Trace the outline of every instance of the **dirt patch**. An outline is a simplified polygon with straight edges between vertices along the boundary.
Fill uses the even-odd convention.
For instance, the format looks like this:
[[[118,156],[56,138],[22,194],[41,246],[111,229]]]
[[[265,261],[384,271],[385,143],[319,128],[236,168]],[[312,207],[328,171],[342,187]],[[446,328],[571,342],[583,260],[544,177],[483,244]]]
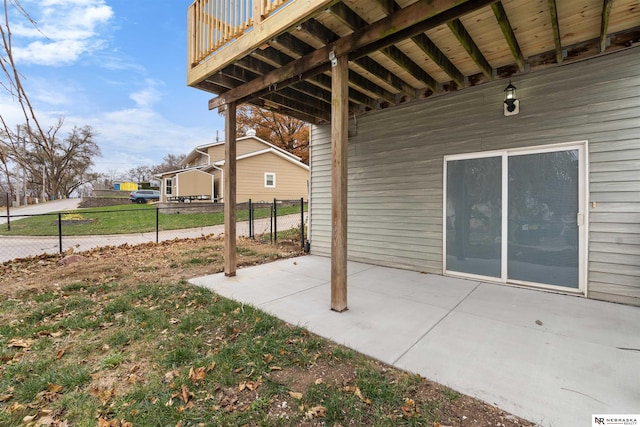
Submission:
[[[223,271],[222,259],[224,242],[221,237],[206,236],[198,238],[177,240],[131,246],[127,244],[116,247],[105,247],[82,252],[83,259],[73,263],[59,262],[72,252],[59,255],[46,255],[16,260],[0,264],[0,295],[11,295],[25,291],[55,289],[70,283],[118,280],[134,284],[142,282],[155,283],[170,283]],[[283,242],[277,245],[267,245],[248,239],[239,239],[238,268],[249,266],[280,259],[301,255],[299,247],[289,242]]]

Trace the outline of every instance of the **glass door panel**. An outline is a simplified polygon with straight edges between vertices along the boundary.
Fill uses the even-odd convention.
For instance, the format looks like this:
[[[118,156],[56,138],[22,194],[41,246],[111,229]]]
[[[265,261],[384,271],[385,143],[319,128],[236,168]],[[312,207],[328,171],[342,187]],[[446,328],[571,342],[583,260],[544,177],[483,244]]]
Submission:
[[[481,158],[447,161],[446,245],[446,269],[450,271],[501,278],[501,238],[502,206],[501,202],[502,176],[502,157]]]
[[[508,279],[575,288],[579,288],[579,237],[577,219],[579,199],[578,194],[578,176],[579,158],[578,149],[553,152],[508,156],[508,230],[507,271]]]

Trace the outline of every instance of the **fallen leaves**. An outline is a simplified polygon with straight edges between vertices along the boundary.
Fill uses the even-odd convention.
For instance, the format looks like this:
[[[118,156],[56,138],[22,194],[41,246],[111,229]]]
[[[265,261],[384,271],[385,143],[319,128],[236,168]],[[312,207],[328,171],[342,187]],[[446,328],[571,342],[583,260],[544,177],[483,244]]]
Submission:
[[[21,348],[28,349],[32,346],[33,340],[29,339],[14,338],[9,341],[7,345],[8,348]]]
[[[192,366],[189,371],[189,378],[192,382],[196,383],[200,381],[204,381],[206,377],[206,373],[207,369],[204,367],[199,367],[195,369]]]
[[[358,386],[347,386],[342,389],[346,392],[350,393],[354,393],[361,401],[367,404],[371,404],[371,400],[367,398],[365,398]]]
[[[319,405],[318,405],[311,408],[305,412],[305,418],[309,419],[318,418],[324,418],[326,415],[326,407]]]
[[[293,398],[297,400],[301,400],[303,396],[303,394],[299,392],[289,391],[288,394]]]

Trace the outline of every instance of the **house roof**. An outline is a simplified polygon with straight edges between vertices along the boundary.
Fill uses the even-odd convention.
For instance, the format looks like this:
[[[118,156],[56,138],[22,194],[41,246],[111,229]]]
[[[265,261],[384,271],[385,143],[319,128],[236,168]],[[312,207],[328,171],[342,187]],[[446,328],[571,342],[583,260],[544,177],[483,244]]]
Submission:
[[[264,144],[268,147],[280,152],[280,153],[299,161],[301,160],[301,158],[256,136],[251,135],[242,137],[236,139],[237,142],[239,142],[247,140],[252,139]],[[208,148],[220,145],[224,145],[226,141],[217,141],[213,143],[201,145],[195,148],[187,155],[183,161],[183,164],[187,164],[200,155],[202,151],[206,151]]]
[[[204,166],[198,166],[196,167],[184,168],[168,171],[163,172],[155,174],[153,176],[161,179],[163,177],[176,175],[179,173],[181,173],[189,171],[198,170],[202,171],[204,168]]]
[[[249,153],[239,156],[235,159],[238,161],[245,159],[254,157],[268,153],[272,153],[308,171],[309,170],[309,166],[296,159],[291,156],[284,155],[280,150],[276,150],[273,148],[268,148],[266,149]],[[224,166],[225,162],[224,160],[214,162],[213,166]]]

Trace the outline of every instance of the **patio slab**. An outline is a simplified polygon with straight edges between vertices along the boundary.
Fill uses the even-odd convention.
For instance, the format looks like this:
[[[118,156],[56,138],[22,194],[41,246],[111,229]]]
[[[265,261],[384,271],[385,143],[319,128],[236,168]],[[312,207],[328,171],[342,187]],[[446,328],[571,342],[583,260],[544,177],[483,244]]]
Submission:
[[[260,308],[290,323],[302,326],[315,333],[382,361],[419,374],[544,426],[566,426],[589,425],[593,414],[638,414],[640,408],[640,308],[596,301],[576,297],[351,262],[348,266],[348,311],[339,314],[330,310],[330,259],[322,257],[306,256],[242,269],[232,279],[220,274],[193,279],[192,283],[209,288],[222,295]]]

